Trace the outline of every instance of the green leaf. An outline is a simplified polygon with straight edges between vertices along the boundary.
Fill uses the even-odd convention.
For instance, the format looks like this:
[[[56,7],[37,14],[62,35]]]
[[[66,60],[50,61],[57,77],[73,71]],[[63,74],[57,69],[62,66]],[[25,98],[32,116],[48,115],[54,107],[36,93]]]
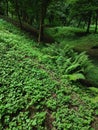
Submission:
[[[69,80],[71,81],[75,81],[79,79],[85,79],[85,76],[83,74],[79,73],[75,73],[75,74],[68,75]]]

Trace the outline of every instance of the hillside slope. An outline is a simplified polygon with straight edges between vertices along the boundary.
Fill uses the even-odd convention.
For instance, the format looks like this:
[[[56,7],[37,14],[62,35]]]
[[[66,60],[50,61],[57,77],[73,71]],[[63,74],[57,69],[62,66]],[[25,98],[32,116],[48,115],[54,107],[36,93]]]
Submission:
[[[81,85],[78,81],[80,79],[84,79],[86,75],[91,64],[87,57],[84,53],[80,54],[74,51],[68,46],[63,48],[56,44],[45,47],[36,43],[22,32],[10,24],[0,19],[0,130],[60,130],[98,130],[98,98],[97,96],[98,92],[97,88],[87,88]],[[85,62],[83,62],[83,58]]]

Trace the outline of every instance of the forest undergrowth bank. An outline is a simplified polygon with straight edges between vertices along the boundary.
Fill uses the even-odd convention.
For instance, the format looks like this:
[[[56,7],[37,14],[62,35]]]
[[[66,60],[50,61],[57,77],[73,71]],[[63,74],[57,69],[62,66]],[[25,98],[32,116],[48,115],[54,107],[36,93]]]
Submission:
[[[35,42],[22,32],[11,24],[8,23],[0,19],[0,100],[0,129],[3,130],[33,130],[31,129],[38,130],[60,130],[64,129],[68,130],[72,129],[73,130],[97,130],[98,128],[97,122],[98,114],[98,89],[94,87],[89,87],[81,85],[79,81],[80,79],[84,80],[90,72],[93,66],[87,55],[83,52],[84,53],[79,53],[75,51],[68,45],[64,46],[56,44],[48,45],[46,46],[40,45]]]

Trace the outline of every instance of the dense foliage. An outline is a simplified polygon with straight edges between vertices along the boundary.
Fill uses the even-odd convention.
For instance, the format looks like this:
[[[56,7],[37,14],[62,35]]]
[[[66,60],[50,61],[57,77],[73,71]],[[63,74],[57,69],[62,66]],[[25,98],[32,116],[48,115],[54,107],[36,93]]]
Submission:
[[[67,45],[63,46],[57,43],[54,45],[48,45],[43,48],[43,46],[36,43],[23,33],[10,24],[0,19],[0,129],[3,130],[33,130],[31,129],[38,130],[94,130],[93,127],[94,117],[98,115],[98,95],[97,97],[98,92],[97,88],[86,88],[79,83],[79,79],[85,79],[89,71],[91,71],[92,65],[88,57],[85,53],[80,53],[80,54],[76,52],[71,48]]]
[[[15,20],[16,19],[18,19],[20,24],[21,29],[23,24],[25,20],[25,22],[39,30],[39,34],[38,41],[43,41],[44,35],[44,27],[47,26],[71,26],[85,28],[86,33],[89,33],[90,31],[90,26],[92,23],[95,27],[94,31],[95,33],[97,32],[98,16],[98,0],[89,0],[91,1],[85,0],[47,0],[49,1],[43,0],[23,0],[25,1],[19,0],[3,0],[1,1],[0,2],[0,14],[5,15],[3,16],[8,16]]]

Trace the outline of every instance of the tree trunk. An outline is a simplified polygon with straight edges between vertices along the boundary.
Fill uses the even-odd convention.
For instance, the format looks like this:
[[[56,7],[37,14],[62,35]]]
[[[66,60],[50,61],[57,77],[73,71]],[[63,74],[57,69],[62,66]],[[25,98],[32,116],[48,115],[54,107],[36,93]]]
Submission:
[[[86,23],[86,21],[84,21],[82,28],[85,29]]]
[[[82,18],[80,18],[77,26],[79,28],[81,24]]]
[[[98,12],[96,12],[96,17],[95,26],[96,24],[95,29],[95,33],[97,33],[97,29],[98,23]]]
[[[6,4],[6,16],[8,16],[8,12],[9,8],[8,0],[5,0]]]
[[[22,23],[20,14],[19,9],[18,0],[15,0],[15,8],[17,15],[20,25],[20,28],[22,28]]]
[[[44,34],[43,30],[44,32],[44,26],[43,28],[44,22],[44,18],[42,14],[40,18],[39,33],[38,42],[44,41],[43,40]]]
[[[49,17],[48,16],[49,25],[53,25],[52,24],[54,20],[54,16],[52,11]]]
[[[50,1],[51,0],[45,1],[47,0],[41,0],[40,7],[40,17],[39,30],[38,42],[40,42],[44,40],[44,22],[45,18],[48,5]]]
[[[89,33],[90,32],[90,28],[92,16],[92,12],[89,12],[88,20],[86,33]]]

